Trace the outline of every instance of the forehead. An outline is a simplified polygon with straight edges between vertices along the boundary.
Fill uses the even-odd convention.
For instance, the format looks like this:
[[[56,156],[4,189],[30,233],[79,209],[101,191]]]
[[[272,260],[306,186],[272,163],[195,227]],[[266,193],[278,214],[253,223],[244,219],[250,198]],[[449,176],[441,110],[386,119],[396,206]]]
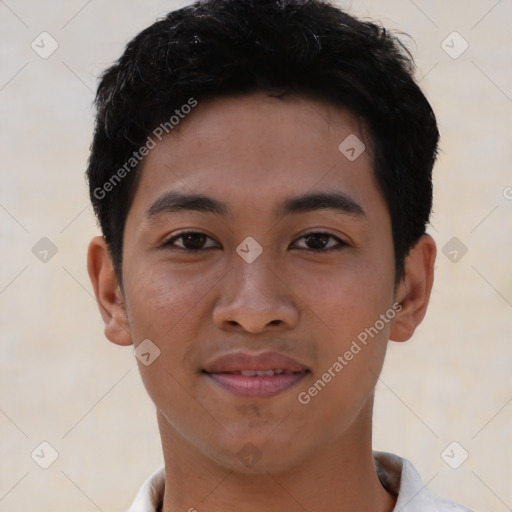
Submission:
[[[278,99],[259,92],[244,96],[218,98],[201,103],[181,122],[177,129],[166,136],[146,156],[134,202],[130,211],[140,216],[147,212],[153,202],[168,190],[212,196],[234,205],[232,213],[244,206],[252,206],[254,212],[265,210],[278,212],[274,203],[270,209],[269,203],[291,196],[303,195],[307,192],[339,190],[360,204],[383,203],[373,175],[371,143],[357,117],[348,110],[331,104],[298,96]]]

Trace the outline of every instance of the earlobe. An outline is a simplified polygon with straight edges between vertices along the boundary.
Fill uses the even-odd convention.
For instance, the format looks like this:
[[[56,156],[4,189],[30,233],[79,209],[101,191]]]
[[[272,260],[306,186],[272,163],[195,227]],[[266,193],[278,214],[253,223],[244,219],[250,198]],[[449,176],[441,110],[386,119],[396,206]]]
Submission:
[[[105,327],[105,336],[112,342],[121,345],[128,345],[132,344],[132,340],[128,324],[125,306],[118,279],[114,270],[109,250],[104,238],[100,236],[96,236],[91,241],[89,245],[87,259],[87,267],[90,279],[93,286],[98,305]]]
[[[436,254],[436,246],[434,241],[429,235],[425,234],[418,241],[408,254],[405,265],[405,276],[396,289],[396,302],[401,303],[401,309],[395,317],[391,326],[390,339],[394,341],[408,341],[425,316],[434,280],[434,266]]]

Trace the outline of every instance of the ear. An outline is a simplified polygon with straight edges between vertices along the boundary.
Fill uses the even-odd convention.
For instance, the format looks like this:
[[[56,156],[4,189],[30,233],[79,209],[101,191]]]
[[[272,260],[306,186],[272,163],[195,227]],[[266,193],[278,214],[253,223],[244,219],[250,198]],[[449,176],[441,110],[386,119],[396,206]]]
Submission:
[[[406,258],[405,267],[405,276],[396,288],[395,299],[402,307],[393,320],[390,333],[390,340],[401,342],[409,340],[425,316],[434,280],[434,266],[436,254],[436,246],[434,241],[429,235],[424,234],[413,247]]]
[[[114,270],[109,250],[104,238],[100,236],[96,236],[89,244],[87,260],[87,267],[90,279],[93,286],[99,309],[105,325],[104,334],[111,342],[121,345],[128,345],[132,344],[132,339],[129,328],[124,300],[118,280]]]

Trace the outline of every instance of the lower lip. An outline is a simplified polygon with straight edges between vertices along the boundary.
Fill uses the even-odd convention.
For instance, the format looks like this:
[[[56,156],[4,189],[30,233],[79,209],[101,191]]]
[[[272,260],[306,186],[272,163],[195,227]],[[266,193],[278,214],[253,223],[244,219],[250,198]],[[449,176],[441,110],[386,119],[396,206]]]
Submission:
[[[261,397],[266,397],[276,395],[290,388],[304,379],[308,372],[301,372],[303,373],[273,375],[269,376],[244,376],[240,374],[219,373],[205,374],[210,378],[226,390],[232,393],[240,396]]]

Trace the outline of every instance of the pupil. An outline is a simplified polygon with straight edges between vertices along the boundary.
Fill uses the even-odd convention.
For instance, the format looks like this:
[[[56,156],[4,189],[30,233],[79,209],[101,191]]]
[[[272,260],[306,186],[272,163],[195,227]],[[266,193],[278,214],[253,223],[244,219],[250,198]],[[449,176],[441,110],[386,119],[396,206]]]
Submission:
[[[201,248],[201,247],[204,243],[204,239],[205,235],[197,233],[195,234],[190,234],[184,235],[184,243],[188,248],[195,249]]]
[[[306,240],[309,246],[311,244],[312,239],[314,248],[324,248],[327,244],[329,236],[328,235],[320,234],[311,234],[306,237]],[[314,242],[316,241],[317,243]]]

